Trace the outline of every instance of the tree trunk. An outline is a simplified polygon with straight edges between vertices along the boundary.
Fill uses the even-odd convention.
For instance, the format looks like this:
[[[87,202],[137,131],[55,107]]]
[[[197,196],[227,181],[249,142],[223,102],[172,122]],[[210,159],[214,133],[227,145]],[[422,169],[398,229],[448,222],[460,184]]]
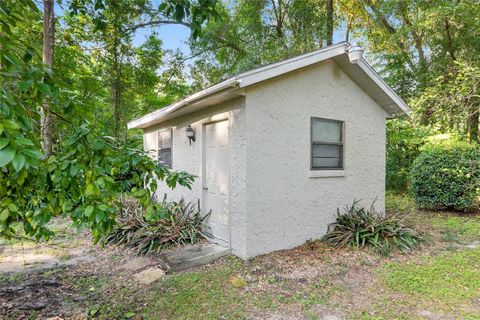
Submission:
[[[452,61],[456,61],[452,37],[450,31],[450,24],[448,18],[445,18],[445,22],[444,20],[445,26],[445,31],[447,38],[447,50],[449,54]]]
[[[423,40],[421,34],[422,33],[418,33],[411,21],[408,14],[408,2],[401,2],[401,12],[404,24],[410,29],[410,33],[414,42],[414,45],[417,51],[419,65],[418,72],[420,76],[422,83],[425,84],[425,79],[427,67],[427,62],[423,46]]]
[[[55,30],[54,21],[55,18],[54,13],[54,0],[43,0],[44,7],[43,48],[43,62],[47,67],[51,68],[53,67],[54,51],[54,34]],[[52,116],[50,112],[50,102],[45,98],[40,109],[40,117],[41,143],[43,151],[46,157],[50,156],[52,152]]]
[[[335,0],[326,0],[326,35],[327,45],[332,45],[333,43],[333,24],[334,26],[333,19],[334,8],[333,1]]]
[[[478,106],[474,106],[471,111],[469,115],[467,120],[468,122],[469,138],[470,142],[478,142],[479,140],[479,123],[480,113],[478,109]]]
[[[114,136],[118,139],[120,136],[120,120],[121,116],[120,112],[121,104],[121,76],[119,50],[120,41],[116,35],[114,42],[112,50],[113,50],[113,72],[114,70],[112,85],[113,114],[114,126],[113,125]]]

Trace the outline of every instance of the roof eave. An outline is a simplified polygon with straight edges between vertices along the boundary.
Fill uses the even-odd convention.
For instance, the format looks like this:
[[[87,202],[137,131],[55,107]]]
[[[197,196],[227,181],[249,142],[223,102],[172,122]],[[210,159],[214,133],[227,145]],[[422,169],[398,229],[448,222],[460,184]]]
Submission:
[[[189,105],[206,98],[212,97],[226,89],[234,87],[239,87],[240,80],[235,77],[226,80],[215,85],[200,91],[185,98],[173,104],[166,107],[147,114],[137,119],[132,121],[127,124],[127,129],[145,128],[151,125],[156,123],[164,117],[169,114],[181,108]]]
[[[359,66],[382,90],[395,104],[398,108],[398,113],[393,114],[389,114],[389,118],[394,118],[398,117],[403,116],[403,113],[409,117],[411,112],[408,106],[397,94],[378,74],[363,58],[358,64]]]

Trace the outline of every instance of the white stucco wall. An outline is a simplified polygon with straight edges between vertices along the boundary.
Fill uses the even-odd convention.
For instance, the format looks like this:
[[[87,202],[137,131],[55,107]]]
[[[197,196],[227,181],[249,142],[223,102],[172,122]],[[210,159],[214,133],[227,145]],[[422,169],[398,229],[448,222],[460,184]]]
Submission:
[[[202,148],[204,137],[203,125],[207,123],[225,119],[229,120],[230,164],[230,189],[229,202],[232,252],[241,257],[246,257],[246,225],[245,194],[246,174],[245,170],[246,156],[246,138],[244,98],[240,98],[210,107],[204,110],[171,120],[160,125],[151,127],[144,130],[144,146],[145,150],[157,149],[157,131],[172,127],[172,165],[174,170],[185,171],[197,176],[191,190],[179,186],[175,190],[168,189],[164,183],[159,183],[157,198],[161,201],[166,193],[169,199],[176,200],[183,198],[187,201],[203,201],[202,196],[203,179],[202,174]],[[196,133],[196,140],[190,146],[185,130],[190,124]]]
[[[368,96],[332,61],[325,61],[317,65],[287,74],[246,89],[247,159],[246,207],[247,215],[247,258],[277,250],[290,248],[300,245],[309,239],[317,239],[325,234],[328,224],[334,221],[337,209],[353,203],[354,199],[361,200],[362,205],[370,207],[376,198],[375,206],[378,211],[384,211],[385,161],[385,124],[387,113]],[[310,171],[310,117],[316,117],[343,120],[345,133],[344,148],[344,171]],[[343,175],[339,177],[317,177],[323,175]]]

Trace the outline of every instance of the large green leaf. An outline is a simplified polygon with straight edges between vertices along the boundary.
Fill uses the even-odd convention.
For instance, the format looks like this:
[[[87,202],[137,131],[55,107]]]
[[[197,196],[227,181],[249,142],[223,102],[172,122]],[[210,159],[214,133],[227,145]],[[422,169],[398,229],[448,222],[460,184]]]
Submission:
[[[5,119],[1,121],[4,127],[10,129],[19,129],[20,127],[18,123],[12,120],[8,119]]]
[[[25,155],[31,158],[38,159],[40,159],[42,157],[42,153],[39,151],[35,149],[22,149],[21,152]]]
[[[0,150],[4,148],[8,145],[10,140],[7,138],[0,138]]]
[[[9,146],[0,150],[0,167],[6,166],[7,164],[11,162],[14,157],[17,151]]]
[[[87,217],[90,217],[94,211],[94,207],[91,205],[90,205],[86,207],[84,211],[84,215]]]
[[[20,136],[18,136],[15,140],[15,142],[24,146],[32,146],[34,145],[32,141],[30,139]]]
[[[8,219],[9,215],[9,211],[6,209],[4,209],[0,214],[0,222],[4,222]]]
[[[24,167],[26,159],[24,155],[20,153],[16,153],[14,157],[13,156],[12,164],[15,170],[18,172]]]

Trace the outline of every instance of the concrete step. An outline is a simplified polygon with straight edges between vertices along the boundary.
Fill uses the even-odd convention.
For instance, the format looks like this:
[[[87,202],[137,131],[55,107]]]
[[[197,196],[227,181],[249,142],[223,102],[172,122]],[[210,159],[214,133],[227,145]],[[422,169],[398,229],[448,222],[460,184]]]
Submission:
[[[219,258],[227,255],[230,253],[230,249],[213,243],[202,243],[194,246],[187,246],[170,251],[161,253],[157,256],[162,262],[162,268],[167,272],[174,272],[184,270],[193,267],[207,264]]]

